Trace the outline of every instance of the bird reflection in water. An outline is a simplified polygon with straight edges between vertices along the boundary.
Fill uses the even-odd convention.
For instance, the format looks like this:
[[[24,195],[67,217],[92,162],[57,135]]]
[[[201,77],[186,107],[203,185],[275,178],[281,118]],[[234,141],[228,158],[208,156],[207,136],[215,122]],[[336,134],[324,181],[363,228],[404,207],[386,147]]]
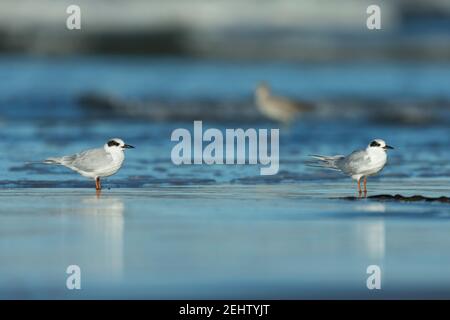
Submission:
[[[89,218],[86,221],[87,223],[84,228],[88,234],[88,238],[92,240],[87,249],[90,256],[89,265],[102,275],[106,277],[110,280],[121,280],[123,272],[124,220],[124,212],[125,206],[121,198],[107,195],[102,195],[101,191],[97,191],[95,196],[89,196],[81,199],[81,207],[79,212]]]
[[[385,255],[386,240],[385,223],[384,217],[373,217],[373,219],[361,220],[357,225],[357,234],[363,247],[364,251],[368,258],[376,264],[381,265]],[[386,205],[382,203],[369,203],[365,205],[358,205],[355,209],[369,214],[384,213],[386,210]]]

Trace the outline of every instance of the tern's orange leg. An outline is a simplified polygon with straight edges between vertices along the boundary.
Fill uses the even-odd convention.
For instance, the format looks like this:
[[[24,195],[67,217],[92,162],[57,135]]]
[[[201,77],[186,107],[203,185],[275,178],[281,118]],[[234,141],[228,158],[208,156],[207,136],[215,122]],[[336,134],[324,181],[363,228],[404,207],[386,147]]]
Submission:
[[[100,179],[98,176],[95,181],[96,183],[96,190],[101,190],[101,186]]]
[[[367,177],[364,177],[364,192],[367,192]]]
[[[358,185],[358,191],[361,196],[362,191],[361,188],[361,179],[358,179],[357,183]]]

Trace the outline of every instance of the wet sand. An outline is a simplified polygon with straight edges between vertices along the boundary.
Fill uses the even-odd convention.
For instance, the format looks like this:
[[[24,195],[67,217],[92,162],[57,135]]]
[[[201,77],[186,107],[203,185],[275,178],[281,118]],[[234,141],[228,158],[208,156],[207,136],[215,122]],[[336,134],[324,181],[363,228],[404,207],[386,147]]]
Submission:
[[[60,298],[67,299],[92,298],[364,298],[450,297],[450,234],[449,203],[379,201],[368,199],[353,201],[343,200],[352,190],[348,183],[334,182],[319,186],[309,183],[274,185],[235,185],[181,186],[104,190],[97,196],[94,189],[4,189],[0,191],[0,298]],[[366,267],[372,264],[380,265],[383,273],[382,290],[377,292],[366,290]],[[82,291],[69,291],[65,286],[67,265],[79,264],[82,274]],[[411,195],[416,188],[406,185],[374,182],[372,191],[396,189],[398,194]],[[450,194],[449,185],[437,187],[424,183],[424,195]]]

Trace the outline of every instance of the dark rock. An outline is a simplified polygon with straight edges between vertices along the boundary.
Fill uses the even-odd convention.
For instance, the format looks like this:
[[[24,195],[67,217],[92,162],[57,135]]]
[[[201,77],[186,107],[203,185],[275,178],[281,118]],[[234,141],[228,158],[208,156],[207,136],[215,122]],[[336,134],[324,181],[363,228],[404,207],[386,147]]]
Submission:
[[[398,194],[394,195],[383,194],[379,195],[375,195],[366,197],[355,197],[353,196],[340,198],[346,200],[354,200],[367,199],[379,201],[386,201],[409,202],[418,202],[422,201],[427,202],[431,202],[450,203],[450,197],[443,196],[439,197],[430,197],[419,195],[409,196],[405,196]]]

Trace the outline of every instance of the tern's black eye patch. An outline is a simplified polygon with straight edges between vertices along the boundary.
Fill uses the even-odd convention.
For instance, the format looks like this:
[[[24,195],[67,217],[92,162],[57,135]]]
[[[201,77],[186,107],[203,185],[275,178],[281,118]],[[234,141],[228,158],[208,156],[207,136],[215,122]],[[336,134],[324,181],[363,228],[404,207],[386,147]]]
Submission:
[[[376,142],[378,141],[373,141],[370,143],[370,147],[380,147],[381,146],[380,143]]]
[[[113,140],[109,140],[111,141],[108,141],[107,145],[110,147],[114,146],[118,146],[120,145],[117,141]]]

